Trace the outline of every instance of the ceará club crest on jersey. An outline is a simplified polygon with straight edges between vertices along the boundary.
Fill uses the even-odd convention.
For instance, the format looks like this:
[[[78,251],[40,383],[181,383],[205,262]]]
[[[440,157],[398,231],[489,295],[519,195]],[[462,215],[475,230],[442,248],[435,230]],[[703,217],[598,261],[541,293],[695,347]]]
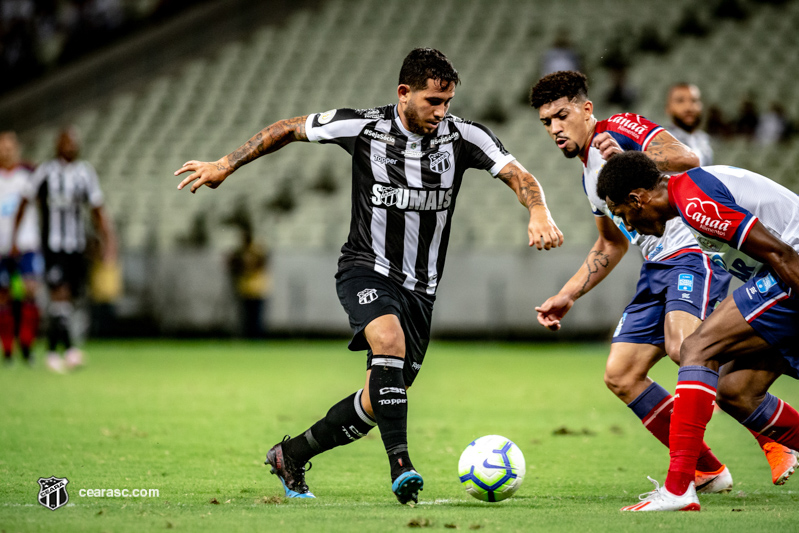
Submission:
[[[430,163],[430,167],[431,171],[442,174],[451,168],[451,164],[449,154],[448,152],[442,152],[440,151],[429,155]]]
[[[40,490],[38,496],[38,500],[40,504],[54,511],[59,508],[67,504],[69,497],[65,487],[69,482],[67,478],[59,478],[52,476],[49,478],[39,478],[38,482],[40,486]]]

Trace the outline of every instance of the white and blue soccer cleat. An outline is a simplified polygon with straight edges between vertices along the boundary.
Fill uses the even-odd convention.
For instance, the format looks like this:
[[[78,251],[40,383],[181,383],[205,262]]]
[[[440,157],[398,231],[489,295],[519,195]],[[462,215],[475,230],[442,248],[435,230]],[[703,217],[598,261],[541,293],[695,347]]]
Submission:
[[[419,491],[423,490],[423,480],[420,474],[414,470],[410,470],[403,473],[396,478],[392,484],[392,490],[400,503],[404,505],[411,501],[418,503],[418,495]]]

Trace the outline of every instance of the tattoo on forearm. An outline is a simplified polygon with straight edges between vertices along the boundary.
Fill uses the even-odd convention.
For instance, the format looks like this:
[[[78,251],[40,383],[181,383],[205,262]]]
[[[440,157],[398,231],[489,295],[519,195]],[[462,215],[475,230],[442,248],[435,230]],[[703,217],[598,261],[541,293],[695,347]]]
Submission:
[[[515,166],[511,166],[509,171],[500,173],[497,177],[516,190],[520,201],[523,205],[529,209],[539,206],[545,206],[543,194],[537,181],[531,174]]]
[[[585,263],[588,273],[588,275],[578,294],[578,297],[583,295],[590,290],[590,284],[592,277],[602,269],[606,269],[609,265],[609,256],[604,252],[597,250],[591,250],[591,251],[585,261]]]
[[[227,160],[231,167],[235,169],[261,156],[278,150],[291,142],[306,140],[305,123],[306,117],[298,117],[280,121],[265,128],[228,156]]]

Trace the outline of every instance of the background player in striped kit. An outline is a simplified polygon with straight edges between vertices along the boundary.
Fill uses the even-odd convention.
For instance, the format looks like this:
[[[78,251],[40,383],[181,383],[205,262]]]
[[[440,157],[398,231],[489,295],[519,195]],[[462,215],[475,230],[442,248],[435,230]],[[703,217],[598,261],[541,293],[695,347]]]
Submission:
[[[89,162],[79,159],[80,141],[76,128],[69,126],[62,129],[57,137],[55,158],[41,164],[34,173],[20,203],[15,222],[15,233],[19,228],[23,214],[29,203],[36,202],[40,210],[45,262],[45,278],[49,288],[48,321],[48,347],[47,366],[54,371],[61,372],[84,364],[82,352],[72,344],[71,327],[75,299],[83,293],[86,274],[86,260],[84,256],[86,237],[84,206],[90,207],[92,222],[101,240],[103,262],[116,265],[117,255],[116,237],[111,220],[103,206],[103,196],[96,173]],[[64,348],[63,360],[57,351],[59,343]]]
[[[40,251],[40,231],[37,211],[33,208],[25,209],[15,241],[13,236],[15,219],[24,191],[29,185],[32,168],[21,163],[19,142],[13,131],[0,132],[0,336],[5,362],[11,361],[15,336],[17,336],[23,358],[31,364],[31,348],[37,332],[39,315],[35,297],[39,280],[43,272],[43,263]],[[15,282],[15,276],[20,276],[23,284],[21,300],[17,299],[12,289]]]
[[[266,457],[281,480],[288,497],[313,497],[305,482],[305,464],[313,455],[359,439],[377,424],[389,458],[393,491],[401,503],[416,501],[424,481],[413,468],[407,448],[407,390],[420,370],[427,347],[435,292],[442,275],[452,215],[463,174],[467,168],[483,168],[509,185],[530,213],[528,229],[529,244],[543,250],[562,245],[563,237],[550,216],[538,181],[517,162],[486,127],[447,114],[460,77],[444,54],[434,49],[415,49],[405,58],[399,75],[398,104],[363,110],[339,109],[277,122],[261,131],[243,146],[217,162],[189,161],[174,174],[193,172],[178,185],[179,190],[189,184],[193,193],[203,184],[215,189],[238,167],[296,140],[338,144],[352,155],[352,228],[339,260],[336,288],[353,330],[350,350],[368,350],[366,386],[332,407],[326,416],[302,434],[272,447]]]
[[[676,172],[698,166],[698,156],[658,125],[636,114],[624,113],[599,122],[593,115],[593,104],[588,98],[586,77],[580,72],[562,71],[544,77],[531,89],[531,105],[538,110],[541,122],[566,157],[579,157],[583,163],[583,188],[590,201],[599,236],[582,266],[560,291],[537,308],[539,322],[550,329],[559,330],[561,320],[577,299],[602,281],[622,258],[630,243],[637,244],[645,258],[636,294],[624,313],[614,334],[604,377],[606,385],[639,417],[646,428],[668,448],[672,397],[665,389],[648,377],[649,370],[665,355],[679,363],[681,342],[692,333],[727,293],[730,276],[721,267],[711,264],[688,229],[676,220],[670,221],[662,237],[645,236],[628,231],[621,220],[609,211],[604,200],[596,195],[596,179],[607,158],[625,151],[640,151],[655,162],[662,172]],[[697,488],[703,492],[727,491],[733,486],[730,473],[704,444],[696,472]],[[773,482],[780,485],[786,479],[785,448],[756,436],[770,464]]]
[[[799,218],[799,198],[795,193],[759,174],[738,168],[722,166],[701,167],[668,179],[649,159],[632,152],[612,157],[600,174],[596,193],[606,199],[612,211],[629,227],[650,235],[662,235],[669,220],[680,219],[689,227],[706,254],[744,282],[683,344],[671,425],[670,464],[665,486],[657,488],[638,503],[622,510],[647,511],[699,510],[693,475],[705,428],[712,415],[715,402],[755,434],[765,439],[773,439],[791,449],[799,449],[799,412],[767,391],[781,374],[799,378],[799,357],[795,351],[799,337]],[[794,452],[785,453],[786,462],[792,464],[788,476],[797,468]]]
[[[672,84],[668,92],[665,109],[666,114],[670,117],[672,122],[668,130],[674,137],[694,151],[699,158],[699,166],[713,165],[713,151],[709,135],[699,128],[702,118],[702,111],[703,107],[700,90],[696,85],[683,82]]]

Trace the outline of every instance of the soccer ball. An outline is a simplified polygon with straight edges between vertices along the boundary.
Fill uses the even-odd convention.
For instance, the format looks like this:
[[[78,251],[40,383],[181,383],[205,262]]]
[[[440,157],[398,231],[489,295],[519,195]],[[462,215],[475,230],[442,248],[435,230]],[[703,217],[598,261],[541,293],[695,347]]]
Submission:
[[[495,502],[509,498],[518,490],[524,478],[526,469],[524,456],[519,448],[513,442],[506,438],[498,435],[489,435],[477,439],[469,444],[461,455],[458,466],[460,480],[467,492],[476,498],[484,501]]]

